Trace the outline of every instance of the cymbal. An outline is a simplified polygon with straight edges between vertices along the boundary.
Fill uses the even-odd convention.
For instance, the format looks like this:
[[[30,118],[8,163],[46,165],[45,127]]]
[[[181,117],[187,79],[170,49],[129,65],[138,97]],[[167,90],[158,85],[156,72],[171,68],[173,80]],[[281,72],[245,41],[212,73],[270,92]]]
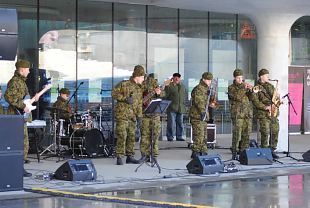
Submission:
[[[69,112],[66,110],[54,107],[46,107],[46,110],[51,111],[65,112]]]

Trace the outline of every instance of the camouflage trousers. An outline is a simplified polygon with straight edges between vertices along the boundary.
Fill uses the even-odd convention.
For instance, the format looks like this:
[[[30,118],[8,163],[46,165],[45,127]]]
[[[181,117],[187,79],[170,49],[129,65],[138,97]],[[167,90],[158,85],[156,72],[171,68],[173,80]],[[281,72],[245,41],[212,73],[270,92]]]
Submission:
[[[116,145],[116,155],[117,157],[121,157],[125,155],[129,156],[133,156],[135,154],[134,150],[135,142],[135,134],[136,122],[131,120],[117,120],[116,123],[116,127],[115,132],[117,140]]]
[[[27,123],[25,123],[24,126],[24,160],[27,160],[29,148],[29,144],[28,133]]]
[[[262,148],[271,147],[274,151],[277,147],[278,142],[279,126],[279,122],[278,118],[261,118],[259,119],[258,119],[260,127],[261,139],[261,146]]]
[[[193,140],[192,151],[194,152],[207,153],[207,123],[208,122],[199,120],[193,119],[191,121]]]
[[[249,139],[252,129],[252,118],[238,118],[232,120],[233,129],[232,136],[232,152],[236,153],[238,151],[242,151],[247,148],[249,147]]]
[[[142,121],[141,130],[141,138],[140,147],[141,155],[145,155],[148,156],[150,155],[151,147],[150,147],[152,136],[152,130],[153,132],[153,154],[154,156],[158,156],[158,143],[159,137],[161,130],[161,126],[160,117],[159,115],[155,115],[157,116],[151,117],[144,116]]]

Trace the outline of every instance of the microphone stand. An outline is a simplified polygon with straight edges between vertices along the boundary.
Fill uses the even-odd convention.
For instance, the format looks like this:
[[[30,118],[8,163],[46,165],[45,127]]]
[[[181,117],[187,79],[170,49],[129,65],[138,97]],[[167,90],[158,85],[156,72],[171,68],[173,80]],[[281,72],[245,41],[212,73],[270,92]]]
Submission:
[[[80,82],[82,83],[79,83],[78,87],[75,89],[74,93],[73,93],[68,101],[69,104],[70,102],[72,99],[72,98],[77,96],[78,89],[79,89],[82,84],[84,84],[84,82]],[[77,112],[77,108],[76,107],[75,112]]]
[[[290,108],[291,106],[294,112],[296,116],[297,114],[297,113],[295,108],[290,98],[289,93],[288,93],[281,98],[284,99],[286,97],[288,101],[289,112],[288,113],[288,127],[290,123],[290,118],[291,108]],[[294,157],[290,155],[290,146],[289,131],[288,132],[288,150],[287,152],[284,151],[283,153],[285,154],[286,153],[286,157],[288,157],[294,160],[299,161],[300,161],[299,159],[295,158]]]

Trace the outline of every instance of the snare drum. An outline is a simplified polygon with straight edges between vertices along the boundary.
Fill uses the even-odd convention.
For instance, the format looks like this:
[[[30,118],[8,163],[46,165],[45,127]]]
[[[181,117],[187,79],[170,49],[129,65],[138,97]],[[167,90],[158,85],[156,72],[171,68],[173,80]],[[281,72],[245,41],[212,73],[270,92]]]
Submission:
[[[81,150],[89,156],[95,156],[103,154],[103,149],[105,142],[103,135],[98,129],[79,129],[74,131],[70,137],[70,148],[72,151],[77,150],[77,151]]]

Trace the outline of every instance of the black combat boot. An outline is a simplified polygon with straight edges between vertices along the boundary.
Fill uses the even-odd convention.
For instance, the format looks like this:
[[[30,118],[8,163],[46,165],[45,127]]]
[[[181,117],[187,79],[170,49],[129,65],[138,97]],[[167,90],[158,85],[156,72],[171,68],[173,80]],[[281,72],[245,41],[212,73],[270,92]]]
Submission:
[[[117,161],[116,165],[123,165],[123,161],[121,157],[117,157]]]
[[[139,164],[140,162],[141,161],[137,160],[132,156],[127,156],[126,161],[127,164]]]
[[[232,160],[237,160],[238,162],[239,158],[239,154],[238,156],[237,152],[233,151],[232,154]]]
[[[31,177],[32,175],[32,174],[28,172],[24,169],[23,172],[23,177]]]
[[[199,152],[195,152],[193,151],[191,155],[192,160],[193,159],[196,158],[201,155]]]

